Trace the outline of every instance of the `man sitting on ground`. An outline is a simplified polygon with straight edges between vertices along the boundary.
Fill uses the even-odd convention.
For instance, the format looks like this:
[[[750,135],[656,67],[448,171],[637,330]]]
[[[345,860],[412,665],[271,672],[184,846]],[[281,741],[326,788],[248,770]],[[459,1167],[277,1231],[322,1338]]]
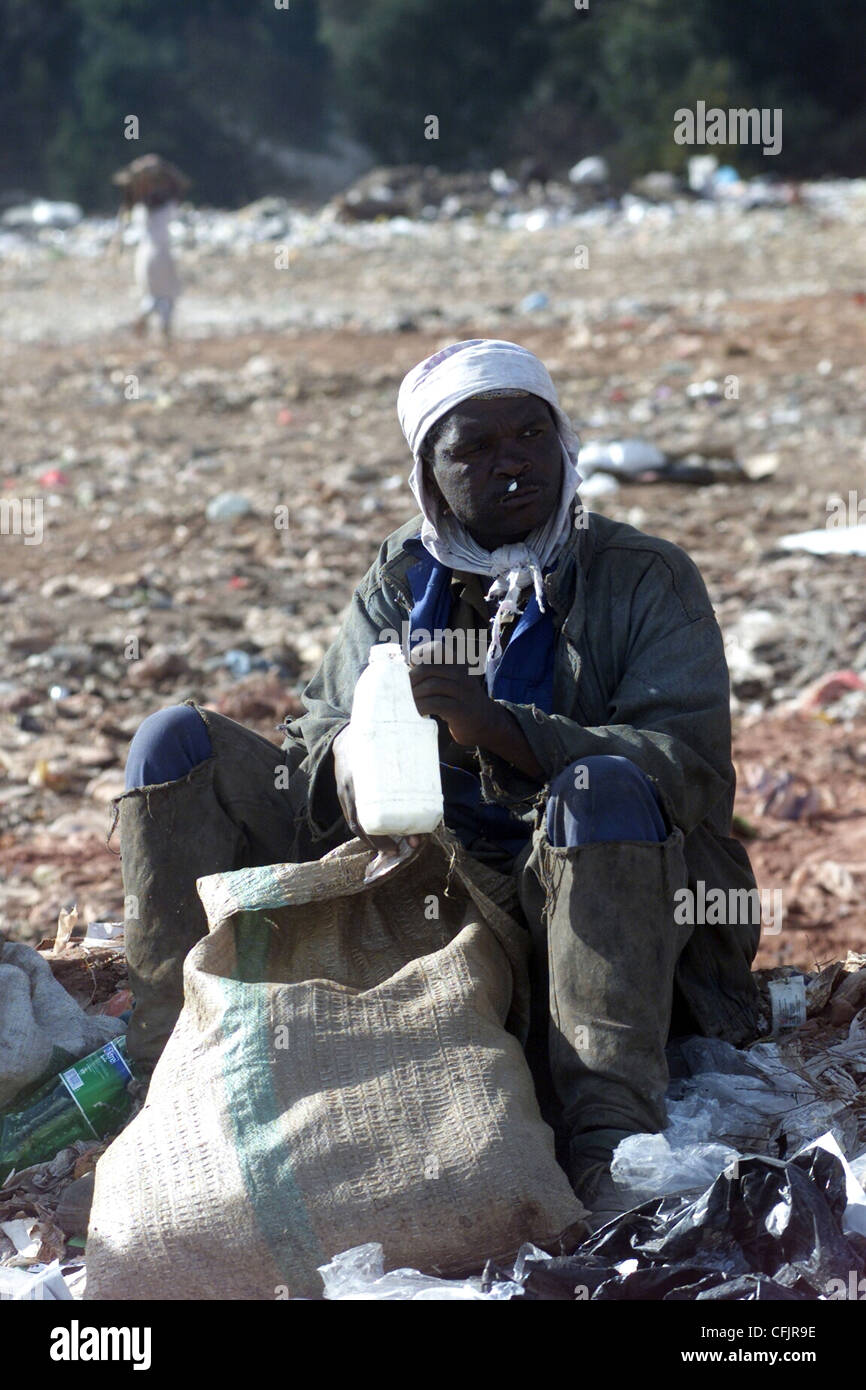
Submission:
[[[720,632],[698,569],[678,546],[582,509],[578,497],[577,440],[543,363],[515,343],[474,339],[452,345],[418,364],[401,383],[397,413],[415,461],[410,483],[421,514],[389,537],[353,597],[341,631],[303,695],[306,713],[286,727],[286,777],[275,781],[272,743],[192,701],[149,715],[133,738],[120,810],[124,889],[138,900],[138,919],[126,924],[130,975],[137,1002],[129,1033],[130,1056],[149,1066],[157,1059],[182,1005],[182,958],[207,928],[194,885],[197,876],[246,865],[309,860],[364,830],[357,822],[345,737],[355,685],[374,643],[408,632],[416,707],[439,722],[446,823],[473,857],[513,879],[533,942],[532,1023],[527,1052],[543,1112],[557,1133],[558,1153],[576,1191],[599,1220],[617,1207],[608,1174],[612,1151],[626,1135],[663,1128],[668,1036],[694,1032],[740,1042],[755,1028],[757,993],[750,971],[761,927],[753,920],[691,925],[676,910],[684,889],[754,890],[746,850],[730,835],[735,783],[731,757],[728,675]],[[480,629],[485,660],[474,665],[453,655],[476,650]]]

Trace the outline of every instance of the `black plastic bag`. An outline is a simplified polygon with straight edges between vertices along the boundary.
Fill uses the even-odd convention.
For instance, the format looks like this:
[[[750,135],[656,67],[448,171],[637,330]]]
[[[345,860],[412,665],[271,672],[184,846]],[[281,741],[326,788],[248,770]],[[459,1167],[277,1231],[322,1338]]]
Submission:
[[[827,1298],[833,1280],[866,1276],[866,1239],[842,1233],[842,1219],[847,1203],[844,1167],[834,1154],[816,1143],[787,1162],[751,1156],[725,1172],[699,1197],[668,1196],[648,1201],[608,1223],[570,1255],[549,1260],[524,1258],[507,1275],[523,1285],[525,1298],[604,1301],[623,1300],[795,1300]]]

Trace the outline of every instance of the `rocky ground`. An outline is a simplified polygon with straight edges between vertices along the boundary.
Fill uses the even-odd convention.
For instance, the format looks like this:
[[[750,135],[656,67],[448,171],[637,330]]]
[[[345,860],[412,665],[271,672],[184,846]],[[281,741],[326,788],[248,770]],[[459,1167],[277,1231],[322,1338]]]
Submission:
[[[77,901],[80,920],[123,916],[117,841],[105,843],[129,740],[147,712],[191,696],[272,737],[337,630],[341,610],[384,535],[412,515],[407,454],[393,409],[401,375],[423,355],[455,337],[498,336],[520,341],[543,357],[584,440],[637,437],[721,471],[707,487],[660,482],[626,485],[591,505],[685,546],[702,568],[730,649],[739,789],[737,810],[762,889],[783,891],[783,929],[764,932],[758,964],[814,967],[863,947],[866,918],[866,700],[858,688],[808,690],[840,668],[866,674],[866,558],[786,552],[778,543],[785,534],[825,526],[831,496],[843,497],[852,523],[866,520],[864,419],[866,298],[862,253],[863,189],[757,210],[695,202],[594,209],[565,219],[533,214],[351,224],[288,212],[261,234],[245,214],[185,214],[178,222],[179,259],[186,284],[172,345],[132,337],[131,250],[107,247],[110,225],[85,223],[67,235],[6,237],[0,267],[0,522],[0,925],[9,936],[33,941],[52,934],[60,908]],[[42,541],[13,524],[28,499],[43,505]],[[751,476],[728,476],[736,458]]]

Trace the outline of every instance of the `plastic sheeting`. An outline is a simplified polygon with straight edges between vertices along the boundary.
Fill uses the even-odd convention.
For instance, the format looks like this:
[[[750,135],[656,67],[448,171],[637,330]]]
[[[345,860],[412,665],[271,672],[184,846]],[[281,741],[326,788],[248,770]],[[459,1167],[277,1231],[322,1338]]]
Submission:
[[[652,1196],[701,1191],[738,1158],[754,1154],[785,1159],[824,1132],[831,1132],[843,1151],[854,1156],[862,1150],[858,1101],[866,1068],[866,1021],[861,1013],[852,1021],[847,1039],[793,1068],[783,1045],[765,1041],[743,1052],[720,1040],[697,1037],[685,1038],[667,1049],[672,1078],[666,1097],[669,1124],[663,1134],[632,1135],[617,1147],[611,1174],[623,1197],[636,1205]]]
[[[499,1271],[501,1278],[521,1284],[523,1298],[589,1301],[640,1300],[819,1300],[857,1297],[866,1284],[866,1196],[831,1136],[824,1136],[786,1162],[760,1157],[745,1158],[729,1168],[698,1196],[667,1195],[648,1201],[604,1226],[569,1257],[552,1258],[530,1246],[522,1251],[513,1270]]]
[[[455,1301],[502,1300],[521,1294],[521,1285],[507,1280],[499,1280],[484,1291],[480,1279],[460,1280],[446,1280],[423,1274],[415,1269],[403,1268],[384,1273],[383,1248],[379,1243],[369,1243],[345,1251],[319,1269],[325,1288],[325,1298],[331,1300]]]

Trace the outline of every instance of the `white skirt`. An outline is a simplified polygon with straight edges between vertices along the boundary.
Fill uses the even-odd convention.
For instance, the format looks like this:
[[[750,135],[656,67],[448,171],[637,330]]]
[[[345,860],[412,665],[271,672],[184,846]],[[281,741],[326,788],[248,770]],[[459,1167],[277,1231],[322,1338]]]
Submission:
[[[137,287],[143,296],[149,296],[154,299],[167,299],[174,300],[180,292],[180,283],[173,258],[167,248],[156,246],[148,240],[144,240],[137,247],[135,262],[135,278]]]

